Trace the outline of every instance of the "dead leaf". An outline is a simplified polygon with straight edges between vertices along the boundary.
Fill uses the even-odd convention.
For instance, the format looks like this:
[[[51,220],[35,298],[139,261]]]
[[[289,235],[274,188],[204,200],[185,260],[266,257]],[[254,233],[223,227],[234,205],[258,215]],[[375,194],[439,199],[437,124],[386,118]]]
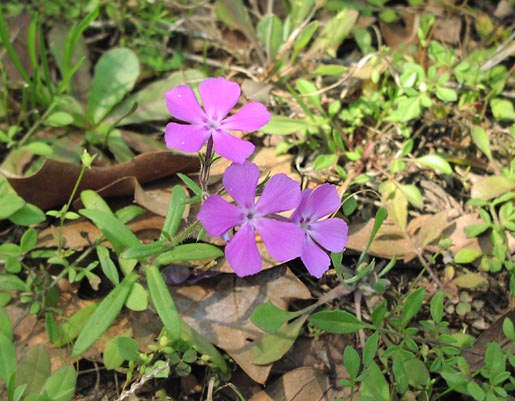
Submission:
[[[404,24],[398,23],[394,23],[388,24],[379,19],[379,25],[385,41],[388,46],[393,49],[397,49],[402,46],[407,47],[418,42],[417,31],[419,24],[419,16],[413,13],[403,12],[401,16]]]
[[[484,365],[485,353],[487,344],[491,342],[497,342],[504,349],[506,349],[513,346],[513,342],[504,335],[502,328],[505,318],[510,318],[515,324],[515,309],[511,309],[511,310],[502,315],[483,332],[476,340],[470,350],[464,353],[464,357],[467,361],[470,367],[472,373],[474,373]]]
[[[249,401],[275,401],[279,400],[290,401],[331,401],[336,398],[349,399],[350,393],[350,389],[337,391],[333,389],[328,375],[319,369],[307,367],[303,367],[291,371],[287,373],[270,385],[264,390],[254,395]]]
[[[134,177],[141,184],[148,182],[180,172],[190,172],[199,168],[198,158],[180,155],[175,155],[168,151],[157,152],[142,154],[127,162],[107,167],[92,167],[86,171],[79,187],[78,195],[84,189],[98,189],[106,186],[123,177]],[[16,192],[28,202],[46,210],[64,204],[68,199],[80,173],[81,165],[71,164],[47,159],[41,168],[34,175],[27,177],[16,177],[8,172],[4,172],[9,182]]]
[[[32,19],[28,13],[25,12],[13,18],[6,18],[7,25],[6,29],[9,34],[11,43],[24,71],[30,76],[33,74],[33,68],[29,53],[28,44],[28,39],[29,29]],[[8,80],[13,81],[23,81],[23,80],[14,64],[11,60],[7,52],[3,52],[3,56],[0,60],[5,69]],[[38,52],[39,50],[38,41],[36,39],[36,45]]]
[[[445,42],[449,44],[455,45],[459,43],[461,38],[462,24],[462,20],[459,16],[446,15],[446,16],[437,18],[433,26],[432,31],[433,39],[440,42]]]
[[[497,197],[515,189],[515,180],[502,176],[488,176],[479,178],[472,186],[471,191],[471,198],[475,198],[480,199],[486,201],[493,199]]]
[[[250,317],[257,306],[269,301],[273,302],[277,307],[287,309],[288,302],[293,299],[308,299],[312,296],[306,286],[286,267],[278,267],[244,279],[240,279],[233,275],[226,275],[217,280],[204,281],[196,285],[177,287],[172,288],[172,294],[183,319],[209,341],[221,348],[231,356],[235,361],[253,380],[259,383],[264,383],[270,374],[271,365],[263,366],[254,365],[250,362],[253,344],[262,339],[265,334],[250,321]]]

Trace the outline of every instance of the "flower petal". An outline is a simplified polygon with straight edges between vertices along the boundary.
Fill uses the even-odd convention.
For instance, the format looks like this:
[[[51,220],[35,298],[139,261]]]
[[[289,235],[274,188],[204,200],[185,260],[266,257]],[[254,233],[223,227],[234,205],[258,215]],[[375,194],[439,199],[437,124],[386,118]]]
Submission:
[[[292,214],[290,218],[290,220],[298,224],[305,218],[309,216],[306,215],[306,203],[308,199],[313,191],[312,189],[306,189],[302,191],[300,203],[299,204]]]
[[[243,107],[236,113],[222,121],[220,127],[224,129],[231,130],[245,131],[245,132],[257,130],[266,124],[267,124],[271,117],[271,115],[263,104],[256,102],[250,102]]]
[[[266,215],[278,212],[286,211],[297,207],[301,198],[300,184],[283,174],[278,174],[271,177],[269,181],[266,184],[262,194],[256,205],[256,211],[263,215]]]
[[[251,224],[244,224],[240,229],[226,246],[225,251],[226,257],[230,265],[237,275],[240,277],[256,274],[262,269],[262,261],[256,243],[254,229]]]
[[[327,271],[330,265],[330,259],[326,252],[325,252],[313,241],[307,236],[306,237],[303,250],[301,257],[301,259],[306,267],[310,274],[317,278],[321,277],[325,271]]]
[[[200,124],[207,119],[205,113],[200,106],[198,101],[192,89],[186,85],[178,85],[171,90],[165,92],[166,105],[171,115],[176,119],[194,124]]]
[[[229,230],[242,223],[244,216],[240,209],[226,201],[218,195],[211,195],[206,200],[201,207],[197,217],[201,222],[208,233],[213,236],[220,236]]]
[[[224,174],[223,179],[224,188],[244,211],[249,211],[254,208],[256,189],[260,174],[258,166],[248,161],[242,164],[233,164],[228,168]]]
[[[189,125],[174,123],[173,122],[167,124],[165,132],[165,141],[168,148],[176,149],[185,152],[198,152],[210,136],[209,130],[199,125]]]
[[[306,202],[303,214],[306,215],[311,216],[310,221],[316,221],[323,217],[333,213],[338,210],[341,204],[341,201],[335,186],[330,184],[322,184],[313,191]]]
[[[331,218],[326,220],[320,221],[310,224],[309,229],[307,232],[309,236],[324,248],[332,252],[340,252],[344,249],[348,239],[348,226],[344,220],[337,218]]]
[[[293,259],[301,255],[305,234],[301,228],[295,224],[290,222],[281,221],[263,217],[258,219],[254,223],[258,232],[262,238],[269,253],[273,258],[281,262]]]
[[[237,83],[226,80],[225,78],[220,77],[218,78],[209,78],[201,82],[199,86],[199,90],[203,105],[207,115],[210,120],[220,122],[226,117],[229,112],[237,103],[241,92],[239,85]]]
[[[217,129],[212,133],[215,146],[215,151],[221,156],[236,163],[242,163],[253,153],[255,146],[251,142],[240,139],[221,129]]]

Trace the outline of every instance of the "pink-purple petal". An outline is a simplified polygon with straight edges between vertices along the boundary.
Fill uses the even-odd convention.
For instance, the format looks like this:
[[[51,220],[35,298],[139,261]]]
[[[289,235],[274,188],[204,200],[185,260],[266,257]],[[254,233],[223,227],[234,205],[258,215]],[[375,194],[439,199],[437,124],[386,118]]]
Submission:
[[[330,259],[326,252],[324,251],[315,243],[308,237],[306,235],[303,251],[301,257],[301,259],[306,267],[310,274],[319,279],[328,269],[330,265]]]
[[[326,220],[316,222],[310,224],[310,228],[308,231],[308,235],[324,248],[332,252],[342,252],[348,240],[348,227],[344,220],[337,218],[331,218]]]
[[[255,146],[251,142],[240,139],[221,129],[217,129],[212,133],[215,147],[215,152],[221,156],[236,163],[242,163],[253,153]]]
[[[256,243],[254,229],[250,224],[244,224],[226,246],[225,251],[226,258],[232,268],[239,277],[242,277],[258,273],[262,267],[262,261]]]
[[[247,104],[234,114],[221,122],[221,128],[228,130],[235,130],[248,132],[257,130],[266,124],[267,124],[271,117],[271,115],[263,104],[256,102],[252,102]]]
[[[263,241],[270,255],[275,259],[281,262],[293,259],[301,255],[302,251],[302,247],[305,235],[305,234],[301,228],[293,223],[265,218],[261,218],[254,222],[255,226]]]
[[[247,211],[253,209],[255,201],[256,189],[260,174],[258,166],[248,161],[242,164],[236,163],[227,168],[222,180],[226,190],[241,208]]]
[[[226,201],[218,195],[211,195],[206,200],[201,207],[197,217],[203,225],[208,233],[213,236],[220,236],[229,230],[242,223],[244,216],[240,209]]]
[[[182,121],[194,124],[200,124],[207,119],[205,113],[201,108],[193,90],[188,85],[179,85],[170,90],[165,92],[166,105],[171,115],[175,118]]]
[[[306,210],[305,205],[313,190],[311,189],[306,189],[302,191],[300,203],[299,204],[292,214],[290,220],[296,223],[300,223],[302,219],[308,217],[306,214]]]
[[[176,149],[185,152],[198,152],[209,137],[210,135],[209,131],[203,127],[198,125],[189,125],[174,123],[173,122],[167,124],[165,131],[165,140],[167,148]]]
[[[237,83],[226,80],[225,78],[220,77],[218,78],[209,78],[200,83],[199,88],[200,95],[207,115],[210,120],[219,122],[226,117],[229,112],[237,103],[241,92],[239,85]]]
[[[278,174],[271,177],[269,181],[266,184],[262,194],[256,205],[256,209],[260,214],[265,215],[286,211],[297,207],[301,198],[300,184],[293,180],[284,174]]]
[[[316,221],[323,217],[333,213],[338,210],[341,204],[341,201],[335,186],[330,184],[322,184],[315,189],[308,198],[304,207],[303,215],[311,216],[310,221]]]

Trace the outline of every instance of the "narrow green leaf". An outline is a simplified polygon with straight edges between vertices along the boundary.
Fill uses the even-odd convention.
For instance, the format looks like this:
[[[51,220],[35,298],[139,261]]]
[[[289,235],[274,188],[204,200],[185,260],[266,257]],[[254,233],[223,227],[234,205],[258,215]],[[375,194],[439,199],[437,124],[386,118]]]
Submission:
[[[22,253],[26,253],[33,249],[36,246],[38,238],[38,231],[33,228],[29,228],[23,235],[20,241],[20,248]]]
[[[68,319],[63,322],[60,328],[58,338],[51,344],[56,347],[60,347],[69,343],[79,336],[88,321],[90,317],[94,312],[99,304],[93,303],[81,309],[74,314]]]
[[[84,216],[93,221],[93,222],[102,232],[112,245],[118,256],[126,249],[138,245],[140,242],[134,233],[112,214],[98,210],[81,209],[79,213]]]
[[[406,326],[409,321],[419,312],[422,306],[423,301],[425,293],[425,288],[418,288],[412,293],[407,297],[403,307],[402,315],[402,319],[401,321],[403,326]]]
[[[96,210],[111,214],[113,214],[112,210],[107,203],[96,191],[92,190],[83,190],[80,195],[81,200],[85,208],[91,210]]]
[[[348,8],[344,8],[335,16],[326,23],[322,31],[315,40],[309,51],[313,54],[320,53],[327,53],[333,57],[336,57],[336,50],[347,36],[349,35],[356,22],[359,15],[358,11]]]
[[[419,209],[423,208],[423,199],[422,195],[420,191],[416,186],[408,184],[404,184],[399,186],[401,191],[405,196],[410,204]]]
[[[135,84],[140,72],[140,68],[138,59],[135,53],[131,50],[127,48],[114,48],[104,53],[99,60],[95,68],[93,80],[91,86],[91,90],[88,97],[88,118],[94,124],[98,124],[113,108],[117,104],[122,100],[127,93],[131,91]]]
[[[313,324],[319,328],[330,333],[343,334],[354,333],[361,329],[370,326],[367,324],[362,322],[353,315],[348,312],[341,310],[334,310],[330,311],[324,311],[318,312],[312,315],[309,320],[311,324]]]
[[[434,154],[423,156],[416,159],[417,163],[418,163],[424,166],[429,167],[433,169],[438,172],[449,175],[452,174],[452,168],[450,164],[442,157],[438,155]]]
[[[376,331],[369,337],[368,337],[363,348],[363,353],[362,355],[364,368],[368,368],[373,361],[376,355],[378,347],[379,333],[380,332]]]
[[[135,273],[131,273],[116,287],[107,295],[97,308],[78,337],[72,352],[72,356],[77,357],[81,355],[92,346],[95,341],[106,331],[116,318],[124,305],[134,283],[138,280],[139,276]]]
[[[178,229],[184,213],[185,208],[186,194],[182,186],[176,185],[173,189],[171,195],[166,216],[164,225],[163,226],[163,233],[161,236],[162,240],[164,237],[164,233],[170,237],[174,236]]]
[[[115,286],[119,284],[119,274],[117,269],[115,265],[110,256],[109,251],[106,247],[102,245],[98,245],[96,250],[97,252],[97,256],[101,266],[103,272],[106,276]]]
[[[313,127],[314,124],[308,119],[294,119],[282,116],[272,116],[268,123],[259,130],[266,134],[287,135],[298,132],[302,132],[308,128]]]
[[[335,164],[338,158],[339,157],[335,154],[321,154],[316,157],[313,163],[313,168],[316,170],[320,170],[328,168]]]
[[[140,244],[136,245],[127,249],[122,253],[121,257],[128,259],[137,259],[141,260],[146,258],[150,256],[157,255],[164,253],[167,249],[165,246],[168,240],[160,240],[155,242]]]
[[[169,290],[159,270],[156,266],[152,265],[146,268],[147,283],[149,291],[153,304],[165,327],[171,339],[175,341],[179,339],[181,335],[181,319]]]
[[[346,346],[344,350],[343,357],[343,363],[345,368],[347,372],[351,378],[356,378],[358,375],[361,363],[361,359],[358,352],[351,346]]]
[[[258,23],[256,29],[258,38],[265,46],[268,61],[270,62],[274,60],[283,41],[282,37],[282,33],[283,29],[281,20],[273,14],[266,14]]]
[[[45,384],[43,390],[51,401],[68,401],[72,399],[75,393],[76,375],[75,369],[69,365],[65,365],[56,370],[50,377]]]
[[[8,384],[12,374],[16,371],[17,367],[16,351],[14,345],[8,337],[4,333],[0,332],[0,380],[4,382],[4,384]]]
[[[436,324],[440,323],[442,321],[443,315],[444,297],[445,295],[443,291],[438,291],[433,297],[431,301],[430,308],[430,313],[433,320]]]
[[[156,258],[155,263],[158,265],[162,265],[169,264],[174,262],[187,261],[210,259],[217,258],[223,256],[223,251],[219,248],[213,245],[205,243],[193,243],[191,244],[186,244],[180,245],[167,252],[160,255]]]
[[[37,344],[32,346],[21,359],[17,369],[16,380],[16,386],[26,385],[26,394],[39,393],[50,376],[51,372],[51,367],[50,356],[47,347],[43,344]]]
[[[283,357],[293,345],[309,315],[304,315],[286,325],[280,328],[273,334],[268,335],[255,345],[252,350],[252,363],[259,365],[266,365],[276,361]]]

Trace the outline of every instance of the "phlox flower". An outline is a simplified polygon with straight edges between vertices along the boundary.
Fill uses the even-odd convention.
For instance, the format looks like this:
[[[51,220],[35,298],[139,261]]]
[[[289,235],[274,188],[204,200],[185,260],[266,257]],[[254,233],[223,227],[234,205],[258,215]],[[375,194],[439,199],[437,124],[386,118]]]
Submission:
[[[342,252],[348,240],[348,227],[344,220],[337,218],[320,219],[335,212],[340,206],[340,199],[337,192],[336,187],[330,184],[323,184],[313,190],[307,189],[303,191],[300,203],[296,210],[292,213],[291,220],[303,229],[304,233],[303,246],[301,254],[301,259],[308,270],[310,274],[318,278],[329,268],[330,263],[330,259],[324,249],[334,252]]]
[[[192,89],[186,85],[180,85],[165,93],[166,103],[169,111],[173,117],[188,124],[180,124],[173,121],[166,125],[165,140],[167,147],[186,152],[198,152],[207,140],[212,138],[215,150],[219,155],[237,163],[243,163],[255,149],[253,144],[229,134],[228,130],[248,132],[257,130],[268,122],[271,115],[263,104],[256,102],[251,102],[242,107],[239,111],[228,117],[227,116],[231,109],[237,104],[241,91],[239,85],[220,77],[221,78],[209,78],[200,83],[199,91],[203,106],[201,107]]]
[[[232,164],[226,171],[223,177],[223,184],[227,192],[235,200],[235,205],[228,202],[218,195],[210,195],[203,204],[197,217],[202,223],[208,233],[213,236],[226,236],[229,231],[239,227],[232,238],[228,242],[225,249],[226,258],[237,275],[241,277],[258,273],[262,267],[262,261],[258,249],[255,236],[257,231],[261,237],[270,255],[275,259],[282,262],[300,256],[304,237],[304,233],[298,225],[284,219],[274,218],[273,214],[293,209],[298,205],[301,198],[301,193],[299,184],[284,174],[274,175],[266,184],[260,197],[256,202],[256,190],[260,174],[257,165],[247,161],[242,164]]]

